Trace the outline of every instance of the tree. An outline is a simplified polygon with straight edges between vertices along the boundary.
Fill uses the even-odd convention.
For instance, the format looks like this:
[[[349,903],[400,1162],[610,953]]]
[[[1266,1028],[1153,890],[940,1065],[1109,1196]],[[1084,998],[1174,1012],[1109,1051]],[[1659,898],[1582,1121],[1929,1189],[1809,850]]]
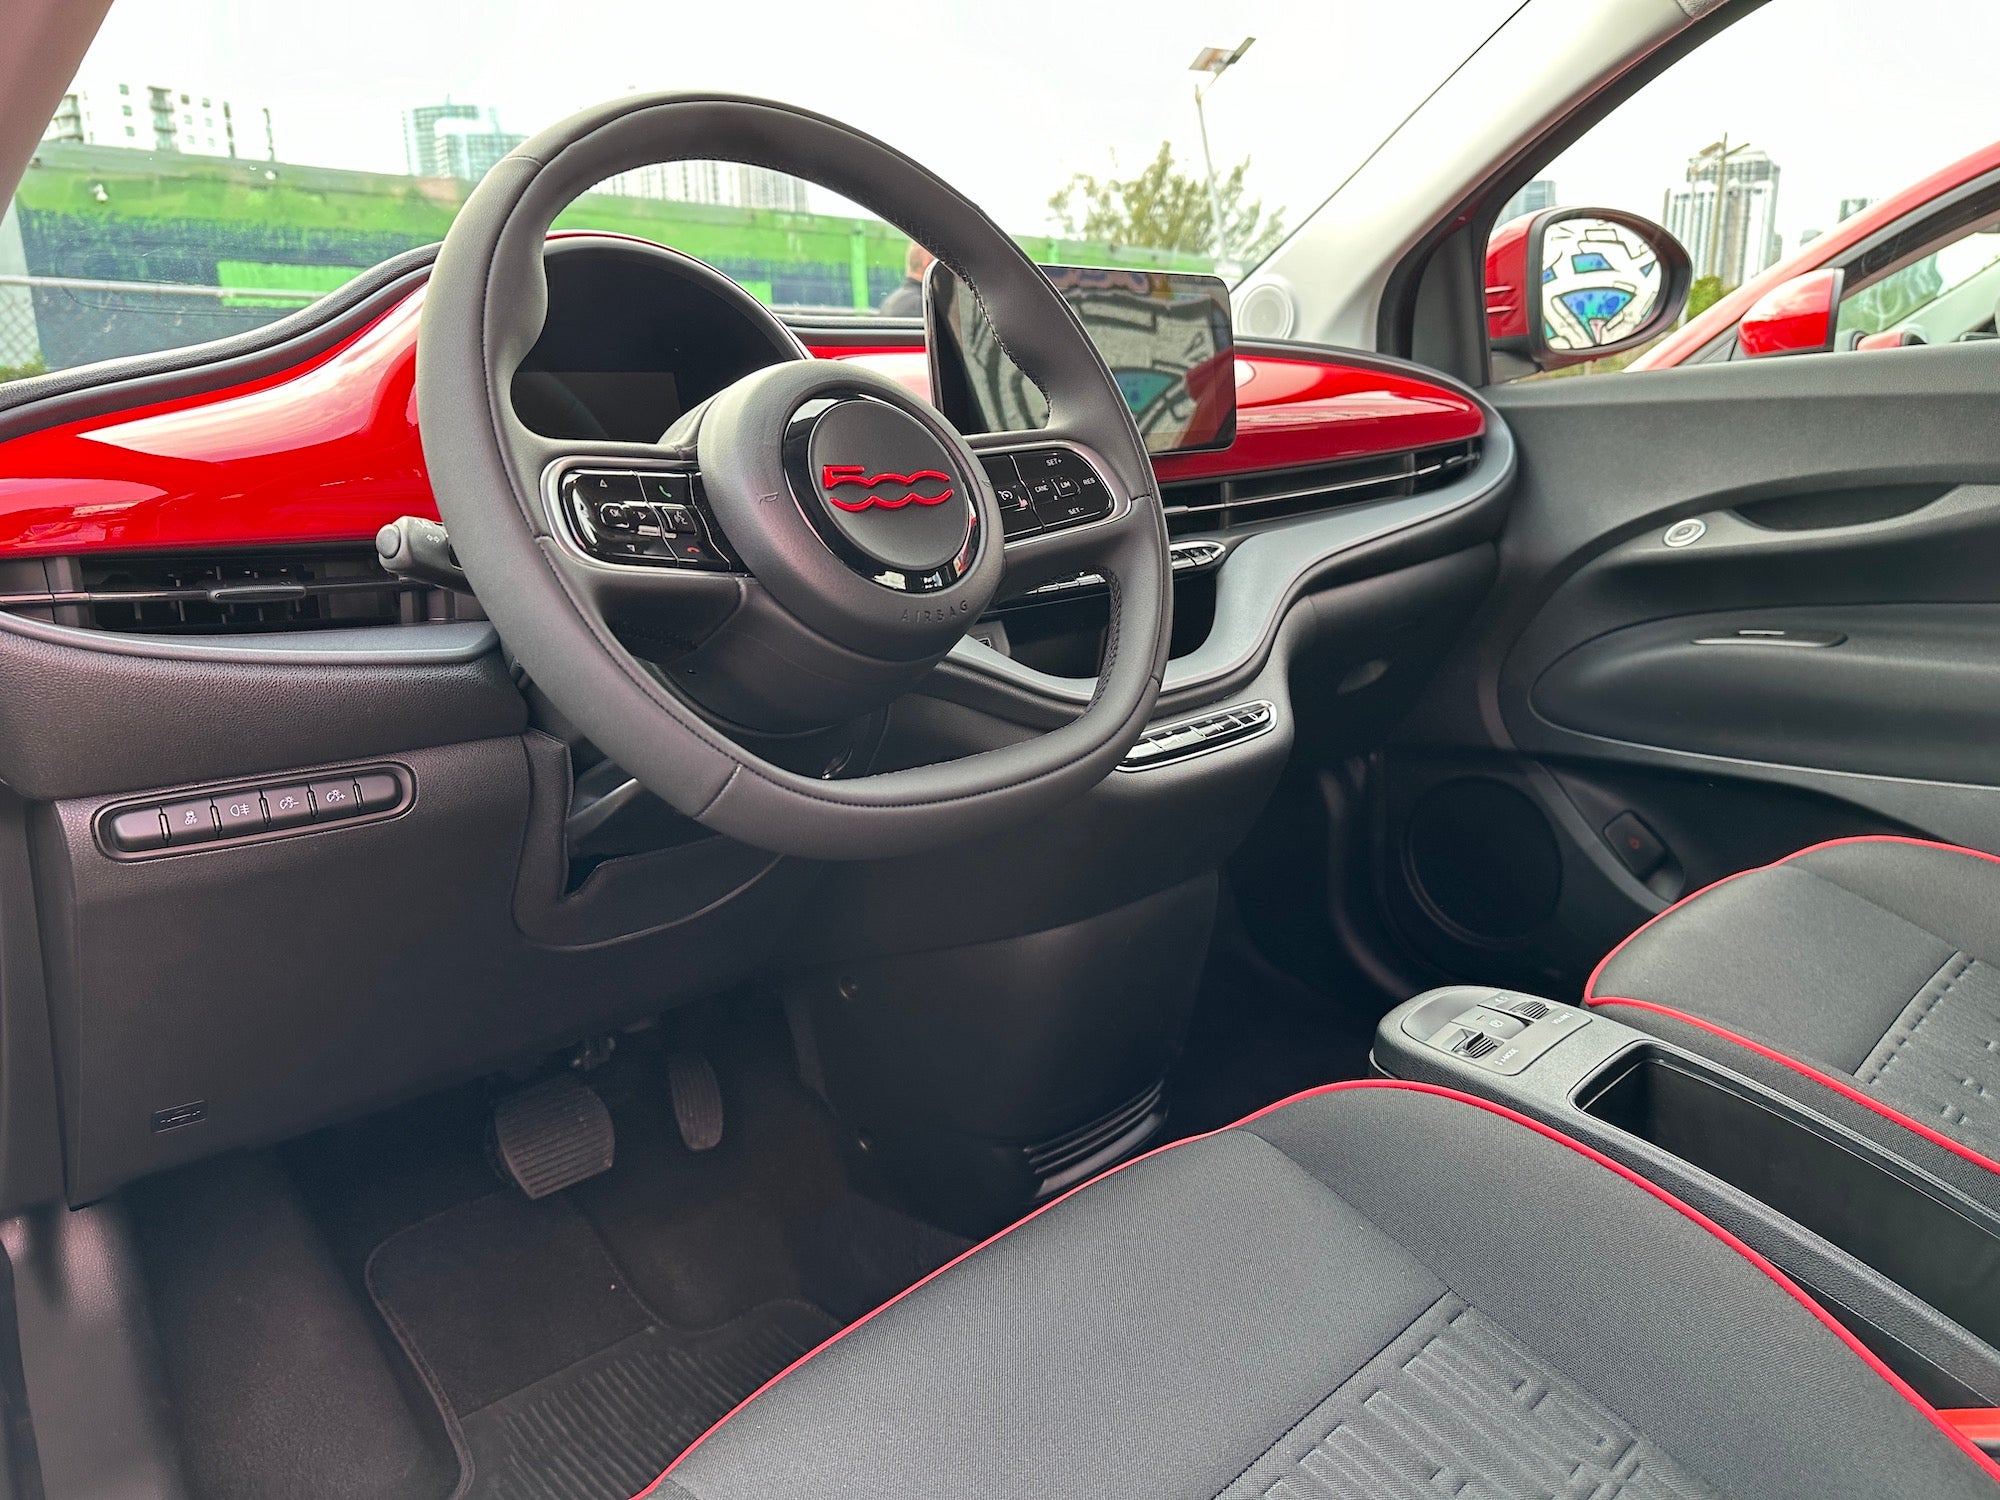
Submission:
[[[1049,201],[1050,210],[1066,235],[1120,245],[1214,255],[1214,218],[1205,178],[1179,168],[1169,141],[1162,141],[1157,154],[1146,167],[1129,179],[1078,172]],[[1248,156],[1217,181],[1231,258],[1248,265],[1262,259],[1284,235],[1283,210],[1265,211],[1262,199],[1247,199]]]
[[[1713,274],[1695,278],[1690,287],[1684,315],[1684,322],[1698,316],[1723,296],[1722,278]]]

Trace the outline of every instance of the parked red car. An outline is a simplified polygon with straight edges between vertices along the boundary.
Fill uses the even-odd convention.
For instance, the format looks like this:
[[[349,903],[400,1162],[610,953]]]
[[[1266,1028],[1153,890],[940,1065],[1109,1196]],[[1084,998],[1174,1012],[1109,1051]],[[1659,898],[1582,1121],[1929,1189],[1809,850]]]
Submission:
[[[1992,143],[1863,210],[1733,290],[1634,360],[1627,370],[1659,369],[1710,360],[1947,342],[1995,336],[1995,307],[2000,298],[2000,236],[1992,232],[2000,209],[2000,142]]]

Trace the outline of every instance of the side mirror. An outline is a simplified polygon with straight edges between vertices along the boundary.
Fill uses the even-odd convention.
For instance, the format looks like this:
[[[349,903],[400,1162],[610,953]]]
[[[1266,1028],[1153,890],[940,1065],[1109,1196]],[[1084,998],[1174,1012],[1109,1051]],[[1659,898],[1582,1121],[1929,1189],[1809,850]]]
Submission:
[[[1492,347],[1524,358],[1543,371],[1581,363],[1639,347],[1668,330],[1682,311],[1693,279],[1688,253],[1667,230],[1637,215],[1604,208],[1558,208],[1517,219],[1495,230],[1488,243],[1485,277],[1488,336]]]
[[[1830,267],[1806,272],[1779,284],[1757,300],[1738,322],[1737,339],[1740,356],[1747,358],[1832,351],[1835,347],[1837,317],[1844,277],[1844,270]]]

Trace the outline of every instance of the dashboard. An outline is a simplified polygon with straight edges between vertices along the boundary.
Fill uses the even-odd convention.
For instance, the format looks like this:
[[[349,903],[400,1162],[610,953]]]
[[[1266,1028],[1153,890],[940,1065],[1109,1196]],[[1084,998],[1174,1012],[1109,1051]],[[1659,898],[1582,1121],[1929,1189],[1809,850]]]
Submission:
[[[395,580],[378,567],[375,533],[403,516],[436,519],[413,380],[429,258],[415,252],[300,313],[239,340],[0,387],[0,855],[39,873],[35,902],[0,903],[0,936],[14,953],[45,947],[49,1031],[39,1056],[9,1052],[6,1097],[25,1110],[37,1077],[53,1129],[0,1139],[0,1174],[26,1196],[86,1201],[136,1177],[234,1146],[269,1142],[772,974],[865,963],[1071,933],[1200,884],[1245,836],[1316,704],[1288,689],[1295,661],[1334,684],[1325,732],[1356,748],[1385,731],[1485,585],[1513,466],[1506,428],[1473,394],[1395,360],[1297,348],[1237,348],[1238,435],[1228,449],[1159,455],[1154,464],[1175,545],[1176,644],[1148,747],[1064,814],[953,851],[957,869],[980,872],[980,901],[920,859],[825,870],[712,836],[655,800],[631,797],[622,772],[537,709],[467,593]],[[548,320],[513,392],[524,420],[552,438],[650,441],[693,405],[760,365],[806,356],[857,360],[928,389],[922,338],[858,324],[787,328],[707,267],[657,246],[593,234],[550,239]],[[860,773],[972,754],[1068,721],[1089,697],[1105,612],[1102,581],[1024,575],[908,700],[870,722],[798,738],[788,754]]]

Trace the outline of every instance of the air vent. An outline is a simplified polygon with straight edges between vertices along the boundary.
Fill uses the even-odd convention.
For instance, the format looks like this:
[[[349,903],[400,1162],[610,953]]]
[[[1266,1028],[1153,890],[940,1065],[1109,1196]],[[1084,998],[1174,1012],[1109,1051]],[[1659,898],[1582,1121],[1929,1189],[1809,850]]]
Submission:
[[[1152,1136],[1164,1121],[1163,1084],[1156,1083],[1112,1111],[1065,1134],[1024,1149],[1028,1164],[1039,1181],[1038,1195],[1044,1196],[1061,1190],[1107,1166]]]
[[[57,623],[112,632],[174,635],[267,633],[480,618],[471,597],[396,579],[381,570],[372,546],[277,551],[260,549],[111,556],[89,555],[7,563],[0,571],[0,609]]]
[[[1163,489],[1169,533],[1178,536],[1327,510],[1348,505],[1427,492],[1450,482],[1478,462],[1479,444],[1476,439],[1424,449],[1226,479],[1165,485]]]

